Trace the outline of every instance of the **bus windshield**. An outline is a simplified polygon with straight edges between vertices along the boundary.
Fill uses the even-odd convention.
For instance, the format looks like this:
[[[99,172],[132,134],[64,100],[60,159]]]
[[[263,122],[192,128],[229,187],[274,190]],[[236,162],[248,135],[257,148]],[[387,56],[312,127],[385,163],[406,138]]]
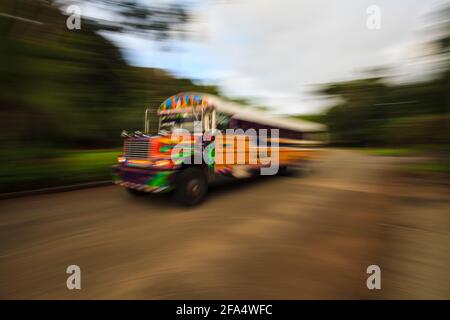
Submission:
[[[190,132],[194,132],[194,122],[199,120],[191,113],[181,113],[183,114],[167,115],[161,116],[160,119],[159,131],[166,131],[171,132],[177,129],[185,129]]]

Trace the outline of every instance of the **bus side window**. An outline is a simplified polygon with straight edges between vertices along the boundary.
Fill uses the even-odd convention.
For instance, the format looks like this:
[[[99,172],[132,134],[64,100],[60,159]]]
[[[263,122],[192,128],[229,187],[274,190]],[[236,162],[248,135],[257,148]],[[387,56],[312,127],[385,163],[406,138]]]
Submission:
[[[203,121],[203,127],[204,131],[208,131],[212,129],[212,116],[211,112],[208,112],[204,114]]]
[[[218,112],[216,114],[216,129],[217,129],[223,133],[225,133],[225,130],[230,128],[231,115],[230,117],[230,115]]]

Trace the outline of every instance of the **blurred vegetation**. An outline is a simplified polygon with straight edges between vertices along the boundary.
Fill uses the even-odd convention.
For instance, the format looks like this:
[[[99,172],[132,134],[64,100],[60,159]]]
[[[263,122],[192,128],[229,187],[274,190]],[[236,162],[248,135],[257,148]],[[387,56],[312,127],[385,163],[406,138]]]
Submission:
[[[433,79],[426,82],[394,85],[389,83],[383,78],[372,78],[328,85],[324,87],[322,93],[339,97],[341,102],[330,109],[324,114],[312,118],[328,125],[330,133],[330,144],[338,146],[365,147],[370,154],[389,156],[411,156],[428,157],[420,164],[407,166],[410,171],[427,173],[434,171],[449,173],[450,155],[450,122],[449,97],[450,89],[447,70]]]
[[[0,178],[1,176],[0,192],[8,192],[29,189],[36,189],[42,187],[49,187],[69,184],[103,180],[109,180],[111,173],[111,165],[115,164],[120,151],[118,150],[91,150],[87,151],[65,150],[59,150],[50,156],[39,159],[33,157],[33,154],[20,160],[15,161],[14,165],[0,166]]]
[[[424,174],[440,174],[444,173],[446,174],[450,174],[450,163],[446,162],[430,161],[421,161],[419,162],[410,164],[406,164],[402,166],[402,169],[406,171],[415,173]],[[446,182],[447,182],[448,185],[448,179]]]
[[[328,110],[325,116],[325,121],[329,126],[332,142],[339,145],[378,146],[384,145],[401,146],[407,145],[428,144],[442,145],[449,142],[449,112],[447,104],[449,88],[448,77],[448,71],[435,79],[422,83],[403,84],[399,85],[387,84],[384,78],[371,78],[327,85],[322,89],[322,93],[332,96],[338,96],[342,102]]]
[[[0,58],[0,131],[2,146],[0,153],[3,160],[0,176],[1,192],[48,185],[55,182],[66,183],[94,178],[108,178],[110,161],[102,162],[103,156],[109,157],[110,153],[93,153],[92,158],[83,153],[76,157],[67,154],[66,150],[83,150],[116,148],[121,146],[120,131],[125,130],[142,130],[144,109],[149,106],[155,108],[167,97],[179,91],[199,91],[217,94],[217,89],[212,86],[198,86],[188,79],[179,79],[162,70],[130,66],[124,59],[119,49],[98,32],[109,28],[107,23],[82,18],[82,30],[68,30],[62,8],[50,1],[26,0],[1,0],[0,5],[0,39],[1,43]],[[144,15],[126,12],[127,8],[134,8],[131,2],[109,1],[109,8],[120,10],[133,22],[112,30],[118,32],[132,28],[137,32],[147,31],[159,39],[170,36],[169,22],[187,19],[185,14],[172,8],[158,7],[147,7]],[[145,24],[136,18],[131,14],[137,14]],[[94,174],[94,167],[103,169]],[[152,19],[147,19],[147,15],[152,15]]]
[[[314,122],[324,124],[328,123],[327,122],[326,115],[324,114],[308,114],[304,115],[297,115],[293,116],[293,118]]]
[[[170,37],[179,36],[184,36],[186,31],[183,27],[190,19],[190,15],[188,11],[182,3],[172,2],[166,1],[164,5],[160,2],[151,1],[145,2],[137,0],[58,0],[62,4],[81,4],[87,2],[98,11],[104,11],[108,12],[110,16],[115,16],[114,21],[104,20],[86,16],[83,17],[84,23],[97,30],[107,31],[131,34],[140,35],[158,40],[165,40]]]
[[[373,155],[386,156],[394,157],[411,156],[415,156],[419,154],[421,152],[419,148],[397,147],[399,148],[366,148],[365,151],[369,154]]]

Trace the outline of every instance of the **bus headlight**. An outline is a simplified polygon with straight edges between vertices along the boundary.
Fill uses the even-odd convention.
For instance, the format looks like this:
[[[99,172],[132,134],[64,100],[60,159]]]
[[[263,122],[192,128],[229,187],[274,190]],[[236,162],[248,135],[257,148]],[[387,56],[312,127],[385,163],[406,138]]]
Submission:
[[[169,160],[158,160],[154,162],[154,166],[159,167],[170,167],[172,166],[172,162]]]

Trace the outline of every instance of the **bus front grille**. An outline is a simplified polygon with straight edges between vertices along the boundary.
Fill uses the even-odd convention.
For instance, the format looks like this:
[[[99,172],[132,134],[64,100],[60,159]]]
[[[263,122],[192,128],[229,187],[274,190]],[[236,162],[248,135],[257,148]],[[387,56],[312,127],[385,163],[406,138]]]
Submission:
[[[126,140],[125,139],[124,150],[124,154],[127,159],[146,159],[149,157],[150,141],[148,138],[130,138]]]

